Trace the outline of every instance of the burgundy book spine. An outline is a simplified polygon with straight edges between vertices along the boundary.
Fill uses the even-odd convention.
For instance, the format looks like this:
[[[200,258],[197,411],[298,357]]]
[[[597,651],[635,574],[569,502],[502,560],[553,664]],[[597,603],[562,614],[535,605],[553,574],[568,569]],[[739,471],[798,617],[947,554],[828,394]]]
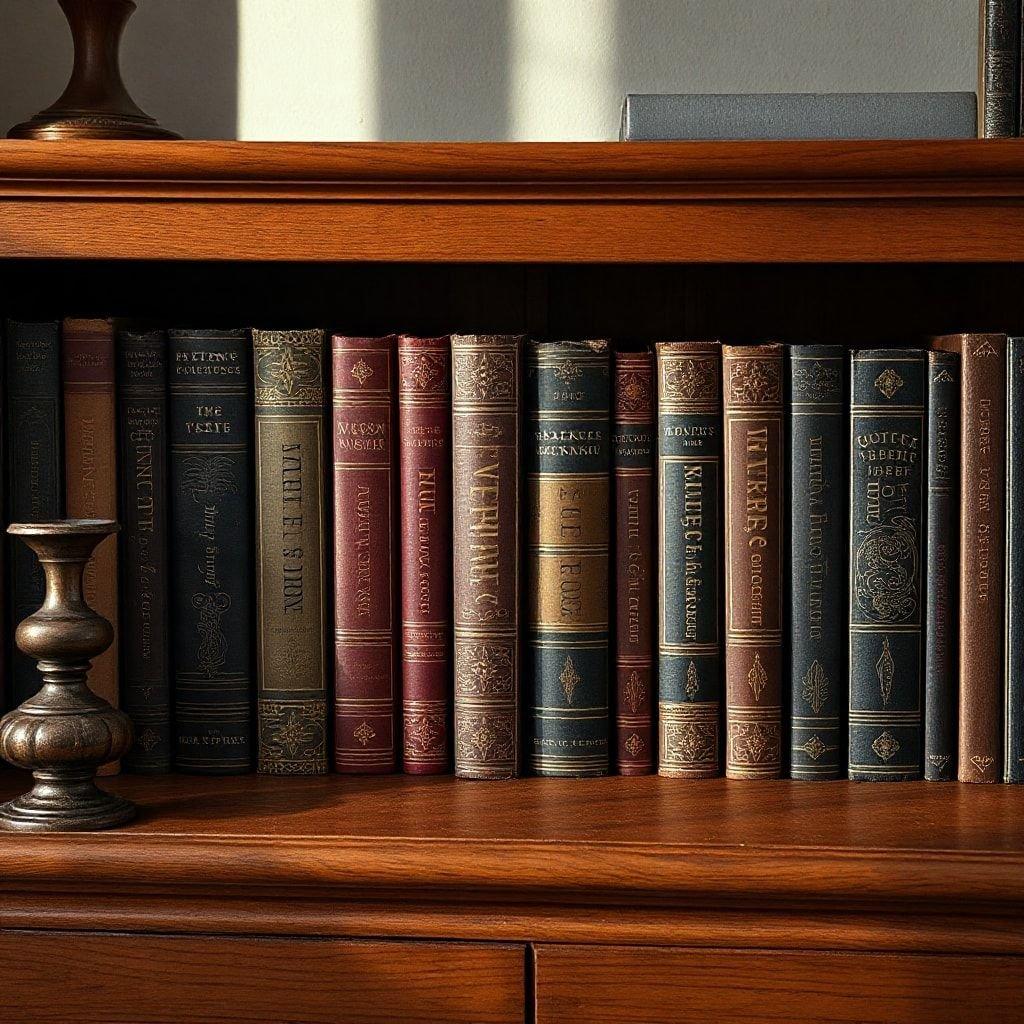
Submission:
[[[653,643],[655,608],[653,588],[654,475],[654,393],[653,356],[651,352],[616,352],[614,378],[614,422],[613,447],[615,498],[616,630],[616,768],[621,775],[649,775],[654,769],[654,745],[652,715],[653,695]]]
[[[393,441],[393,372],[395,337],[359,338],[336,335],[332,338],[335,580],[335,769],[342,773],[381,774],[396,770],[394,733],[397,680],[394,627],[397,589],[393,556],[395,519]]]
[[[450,717],[452,548],[451,543],[452,495],[450,352],[450,337],[421,338],[402,335],[398,342],[398,377],[402,626],[403,764],[407,774],[439,774],[448,770]]]

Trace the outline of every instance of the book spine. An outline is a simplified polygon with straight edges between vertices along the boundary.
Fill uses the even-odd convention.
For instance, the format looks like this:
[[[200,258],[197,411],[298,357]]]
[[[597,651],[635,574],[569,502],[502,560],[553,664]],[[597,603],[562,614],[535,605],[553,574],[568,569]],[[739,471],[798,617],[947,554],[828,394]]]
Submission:
[[[1005,519],[1006,336],[996,334],[952,335],[934,339],[933,347],[961,353],[961,398],[960,443],[961,454],[959,642],[960,685],[959,702],[958,780],[962,782],[992,783],[998,781],[1003,760],[1003,641],[1005,629],[1003,598]]]
[[[448,686],[451,673],[451,533],[452,497],[450,337],[424,338],[401,336],[398,342],[398,364],[402,626],[403,766],[408,774],[437,774],[447,771],[450,756],[449,725],[451,709]]]
[[[528,365],[529,441],[528,451],[529,567],[527,666],[533,686],[531,714],[530,769],[542,776],[581,777],[607,774],[609,767],[609,659],[610,361],[607,341],[532,343]]]
[[[1024,783],[1024,337],[1013,337],[1008,340],[1007,367],[1007,435],[1006,488],[1007,494],[1005,612],[1006,618],[1004,686],[1005,695],[1004,780],[1009,783]]]
[[[517,776],[519,763],[519,550],[520,546],[519,447],[522,338],[518,336],[460,335],[452,336],[453,414],[453,455],[454,713],[455,775],[475,779],[505,779]]]
[[[719,728],[722,695],[721,566],[722,419],[721,346],[717,341],[664,343],[657,344],[658,482],[658,607],[659,775],[695,779],[714,777],[721,771]]]
[[[10,522],[42,522],[64,517],[64,466],[62,416],[60,326],[57,322],[31,323],[9,321],[7,327],[7,427],[8,509]],[[41,566],[28,546],[18,541],[11,545],[10,570],[10,633],[26,617],[39,609],[44,601],[45,585]],[[14,707],[33,696],[42,682],[35,663],[12,643],[10,698]]]
[[[394,337],[364,338],[333,336],[333,421],[335,584],[335,767],[338,772],[376,774],[392,772],[396,769],[395,704],[398,690],[395,636],[396,595],[395,494],[393,408]]]
[[[745,347],[723,346],[726,555],[726,631],[725,664],[727,749],[725,774],[730,778],[777,778],[781,773],[782,622],[783,412],[783,346],[774,344]]]
[[[926,558],[925,579],[926,594],[925,673],[924,778],[929,781],[955,781],[957,774],[957,712],[958,690],[957,633],[958,576],[959,564],[956,522],[959,511],[959,484],[961,380],[960,356],[955,352],[932,351],[928,353]]]
[[[653,772],[656,744],[653,732],[654,687],[653,650],[657,606],[655,602],[653,533],[655,518],[654,462],[655,458],[655,400],[654,360],[652,352],[619,352],[614,355],[614,425],[612,434],[615,506],[615,589],[616,599],[615,696],[615,754],[617,771],[623,775],[643,775]]]
[[[915,350],[865,350],[852,353],[850,368],[851,406],[851,437],[849,653],[850,700],[849,717],[849,778],[861,781],[903,781],[921,778],[923,673],[922,594],[926,371],[925,352]]]
[[[170,331],[170,469],[171,633],[174,680],[175,768],[188,772],[219,775],[248,772],[252,762],[252,573],[253,543],[251,517],[250,335],[248,331]]]
[[[258,772],[277,775],[315,775],[327,772],[327,628],[324,595],[326,580],[324,521],[324,405],[323,372],[324,334],[323,330],[252,331],[254,370],[254,437],[256,480],[257,697]]]
[[[65,505],[68,518],[118,519],[116,437],[114,324],[111,320],[65,320],[63,327],[62,367],[63,371],[65,444]],[[118,549],[115,534],[102,540],[84,572],[84,597],[91,608],[110,621],[115,635],[111,647],[93,660],[88,679],[89,687],[116,708],[119,704]],[[119,770],[116,764],[107,767],[109,772]]]
[[[788,368],[788,442],[790,462],[789,550],[790,554],[789,676],[792,721],[790,746],[792,778],[811,780],[835,779],[845,775],[845,754],[841,718],[846,701],[846,669],[844,635],[846,628],[846,552],[847,482],[845,467],[847,446],[846,419],[845,349],[840,345],[790,346]]]
[[[1018,91],[1020,87],[1020,47],[1021,43],[1020,0],[982,0],[980,26],[979,83],[979,97],[981,108],[981,135],[986,138],[1016,136],[1018,121]]]
[[[167,485],[167,346],[164,331],[137,333],[119,332],[117,348],[121,471],[122,530],[121,538],[122,705],[134,724],[134,744],[125,758],[125,767],[137,773],[164,773],[171,769],[170,656],[168,644]]]

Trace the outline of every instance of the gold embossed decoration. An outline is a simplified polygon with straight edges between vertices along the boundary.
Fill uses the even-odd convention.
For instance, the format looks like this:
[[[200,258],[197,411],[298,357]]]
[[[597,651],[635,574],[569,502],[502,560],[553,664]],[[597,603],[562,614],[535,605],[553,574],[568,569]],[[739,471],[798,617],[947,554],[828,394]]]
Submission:
[[[777,765],[780,757],[780,727],[778,723],[768,722],[735,722],[729,724],[730,761],[736,764],[753,766],[766,765]]]
[[[625,689],[625,698],[633,715],[636,715],[642,705],[644,697],[644,688],[643,683],[639,674],[636,670],[632,670],[627,681]]]
[[[732,400],[738,404],[752,406],[778,404],[781,400],[781,386],[780,365],[777,360],[749,359],[735,359],[730,361],[729,389]]]
[[[866,616],[875,622],[892,623],[906,621],[912,617],[918,608],[919,557],[914,522],[907,516],[898,516],[889,524],[881,525],[862,533],[854,555],[853,588],[857,603]]]
[[[892,399],[903,385],[904,381],[896,371],[890,367],[888,367],[880,373],[874,382],[875,388],[888,399]]]
[[[254,331],[256,404],[267,406],[319,406],[323,403],[322,372],[323,333],[320,329],[284,331]]]
[[[836,749],[833,747],[829,747],[816,733],[804,743],[797,748],[807,754],[812,760],[817,761],[825,752]]]
[[[515,396],[515,358],[513,353],[485,351],[457,351],[454,355],[454,385],[457,399],[465,401],[507,401]]]
[[[808,703],[814,715],[819,715],[829,696],[829,681],[824,669],[816,658],[810,666],[802,681],[801,695],[804,701]]]
[[[954,383],[955,379],[949,372],[947,368],[941,367],[933,378],[933,382],[938,383]]]
[[[633,413],[648,410],[651,398],[651,394],[647,379],[633,371],[624,371],[619,374],[617,380],[617,399],[620,407],[624,412]]]
[[[796,364],[792,373],[792,384],[794,392],[807,401],[816,402],[839,401],[842,396],[842,372],[838,367],[826,366],[816,360],[809,366]]]
[[[556,378],[566,385],[570,385],[578,381],[582,375],[582,371],[578,363],[575,360],[565,359],[554,368],[553,373]]]
[[[436,757],[444,755],[444,727],[445,719],[443,713],[421,712],[405,716],[404,729],[407,747],[422,757]]]
[[[884,762],[888,762],[897,754],[901,747],[898,741],[887,729],[876,738],[871,744],[873,752]]]
[[[716,722],[700,721],[683,721],[670,723],[665,726],[663,735],[666,749],[666,760],[671,763],[691,768],[709,764],[718,764],[718,730]]]
[[[758,652],[755,652],[753,664],[747,675],[747,682],[751,689],[755,702],[758,702],[768,682],[768,676],[761,662]]]
[[[882,651],[875,664],[876,675],[879,681],[880,691],[883,707],[887,707],[890,699],[895,670],[895,664],[891,655],[888,638],[883,638]]]
[[[365,748],[372,739],[376,737],[376,731],[370,726],[368,722],[364,720],[353,732],[353,737]]]
[[[947,766],[950,761],[950,755],[939,755],[933,754],[928,756],[929,761],[937,771],[942,771]]]
[[[485,711],[471,712],[461,709],[456,712],[456,755],[459,759],[478,761],[484,763],[503,763],[513,760],[515,751],[515,737],[509,716],[499,713],[491,714]]]
[[[510,646],[489,642],[481,642],[474,645],[459,647],[456,651],[456,691],[463,695],[485,695],[508,694],[513,692],[514,684],[512,650]]]
[[[323,773],[326,765],[326,709],[324,700],[284,701],[263,701],[259,701],[259,769],[262,774],[305,775]]]
[[[997,350],[988,339],[984,339],[973,351],[972,355],[978,357],[991,357],[997,355]]]
[[[573,661],[571,655],[567,655],[562,671],[559,676],[559,680],[561,684],[568,703],[571,705],[573,700],[573,696],[578,685],[582,682],[582,678],[577,671]]]
[[[625,742],[625,749],[633,758],[637,758],[645,748],[645,744],[642,738],[636,733],[632,733]]]
[[[374,374],[373,369],[368,365],[364,359],[360,358],[352,367],[350,371],[351,376],[356,380],[360,387],[365,387],[366,384]]]
[[[691,659],[687,670],[684,691],[687,698],[691,701],[695,699],[699,691],[700,685],[699,674],[694,661]]]
[[[670,358],[665,361],[663,384],[666,397],[670,399],[690,401],[716,400],[718,396],[718,361],[713,358],[692,358],[680,359]]]
[[[993,757],[986,755],[975,755],[970,758],[970,762],[980,775],[984,776],[991,768],[995,762]]]
[[[400,389],[405,392],[435,392],[444,379],[446,367],[446,359],[443,353],[429,352],[402,352],[400,356]]]

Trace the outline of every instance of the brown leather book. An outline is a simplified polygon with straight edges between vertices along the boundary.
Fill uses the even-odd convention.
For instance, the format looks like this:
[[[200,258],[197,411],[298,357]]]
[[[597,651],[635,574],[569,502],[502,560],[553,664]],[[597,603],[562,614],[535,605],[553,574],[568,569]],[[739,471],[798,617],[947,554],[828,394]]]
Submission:
[[[422,338],[402,335],[398,342],[398,378],[402,607],[402,693],[404,770],[410,774],[438,774],[448,769],[451,660],[451,535],[452,495],[450,337]]]
[[[70,518],[118,518],[117,494],[114,321],[107,319],[66,319],[63,325],[63,347],[62,351],[65,441],[66,514]],[[98,547],[85,572],[84,586],[87,603],[114,626],[114,641],[105,653],[94,659],[88,678],[90,688],[116,707],[119,703],[118,584],[117,535],[108,537]],[[104,774],[116,773],[120,767],[116,761],[102,768]]]
[[[931,347],[961,355],[961,503],[960,507],[959,700],[958,778],[962,782],[992,783],[1000,781],[1002,768],[1005,514],[1006,394],[1007,336],[998,334],[962,334],[934,338]]]
[[[616,768],[621,775],[641,775],[653,772],[655,747],[653,732],[654,676],[653,650],[656,609],[654,595],[655,449],[654,353],[619,351],[614,356],[614,420],[612,453],[615,491],[615,593],[616,635],[615,658],[616,680],[615,700]]]
[[[460,778],[507,779],[518,774],[520,665],[519,617],[520,517],[521,336],[457,335],[452,337],[453,383],[453,535],[455,695],[455,772]]]
[[[781,773],[782,586],[783,448],[783,345],[766,344],[753,346],[723,345],[723,380],[726,544],[725,552],[726,638],[725,661],[727,758],[726,775],[730,778],[777,778]]]
[[[335,769],[342,773],[379,774],[396,770],[395,706],[398,689],[395,624],[398,599],[395,533],[396,475],[393,454],[393,384],[395,337],[349,337],[334,335],[332,342],[333,378],[334,523],[335,566]]]

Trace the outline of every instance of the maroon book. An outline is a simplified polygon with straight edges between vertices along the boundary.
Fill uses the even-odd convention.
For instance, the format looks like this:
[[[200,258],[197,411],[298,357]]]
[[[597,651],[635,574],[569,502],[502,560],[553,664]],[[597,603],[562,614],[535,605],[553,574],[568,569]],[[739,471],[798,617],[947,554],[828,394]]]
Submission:
[[[335,582],[335,769],[345,773],[386,773],[396,770],[394,733],[397,672],[394,629],[397,591],[394,552],[395,515],[393,457],[393,369],[395,337],[357,338],[336,335],[332,338]]]
[[[654,767],[654,742],[652,712],[654,700],[653,643],[656,608],[653,585],[655,505],[654,474],[655,447],[653,355],[649,352],[615,352],[613,458],[615,493],[616,635],[615,661],[616,675],[616,768],[621,775],[651,774]]]
[[[451,445],[450,337],[421,338],[402,335],[398,342],[398,376],[402,625],[403,767],[408,774],[436,774],[446,772],[449,762],[451,591],[452,452]]]

